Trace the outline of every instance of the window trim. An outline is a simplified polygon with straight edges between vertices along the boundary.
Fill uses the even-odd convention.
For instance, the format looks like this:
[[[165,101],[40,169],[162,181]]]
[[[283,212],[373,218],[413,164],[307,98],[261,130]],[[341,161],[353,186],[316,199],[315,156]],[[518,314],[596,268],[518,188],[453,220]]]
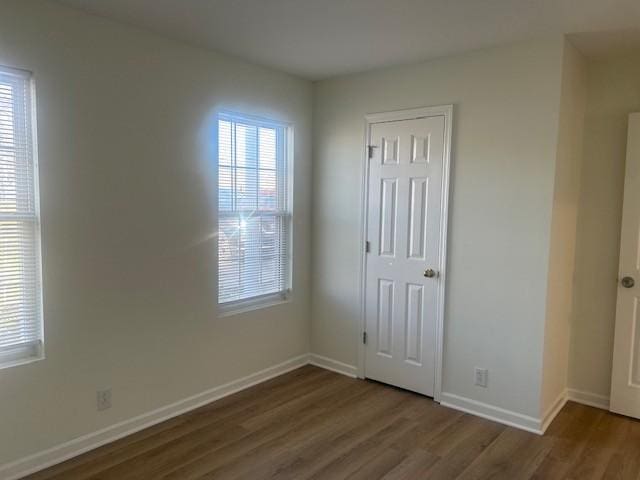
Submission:
[[[39,340],[7,347],[0,350],[0,370],[8,368],[37,362],[45,359],[44,302],[44,289],[42,259],[42,234],[40,200],[38,136],[37,127],[38,122],[37,109],[36,81],[34,72],[27,70],[0,64],[0,71],[23,79],[28,82],[29,96],[28,112],[30,123],[30,137],[31,159],[33,175],[34,214],[32,218],[34,223],[35,269],[38,280],[35,287],[40,289],[39,300],[36,306],[39,320]]]
[[[283,130],[283,149],[286,177],[286,199],[285,210],[288,215],[289,225],[287,242],[288,252],[287,273],[287,288],[282,292],[263,294],[243,299],[220,303],[219,298],[219,253],[218,235],[215,236],[215,247],[216,269],[218,281],[216,285],[216,301],[218,317],[227,317],[289,303],[293,301],[293,253],[294,247],[293,243],[294,233],[293,209],[294,201],[293,197],[294,169],[294,129],[291,123],[280,120],[247,114],[231,110],[219,110],[215,118],[215,144],[213,149],[216,160],[215,185],[216,211],[216,232],[218,231],[220,214],[219,207],[219,155],[218,144],[220,120],[237,121],[245,121],[260,127],[272,128],[277,126]]]
[[[266,294],[240,300],[222,303],[223,304],[218,303],[218,317],[228,317],[241,314],[289,303],[292,301],[290,290],[287,292]]]

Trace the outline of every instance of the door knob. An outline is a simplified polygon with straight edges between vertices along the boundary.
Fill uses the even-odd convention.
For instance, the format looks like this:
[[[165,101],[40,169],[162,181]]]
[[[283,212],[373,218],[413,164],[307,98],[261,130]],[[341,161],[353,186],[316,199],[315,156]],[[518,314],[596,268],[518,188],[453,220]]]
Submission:
[[[432,278],[436,276],[436,272],[432,269],[429,268],[424,271],[423,275],[428,278]]]
[[[629,276],[626,276],[621,279],[621,285],[625,288],[632,288],[635,284],[635,279]]]

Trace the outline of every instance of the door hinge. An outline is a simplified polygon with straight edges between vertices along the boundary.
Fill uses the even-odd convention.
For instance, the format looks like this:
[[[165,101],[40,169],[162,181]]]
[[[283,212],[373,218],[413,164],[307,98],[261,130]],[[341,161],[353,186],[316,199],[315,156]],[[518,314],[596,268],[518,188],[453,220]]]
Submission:
[[[374,145],[370,145],[367,147],[368,151],[368,157],[369,159],[373,158],[374,154],[374,149],[379,147]]]
[[[365,243],[365,253],[370,253],[370,243],[371,242],[367,241]]]
[[[367,345],[367,332],[365,332],[367,331],[363,332],[363,344]]]

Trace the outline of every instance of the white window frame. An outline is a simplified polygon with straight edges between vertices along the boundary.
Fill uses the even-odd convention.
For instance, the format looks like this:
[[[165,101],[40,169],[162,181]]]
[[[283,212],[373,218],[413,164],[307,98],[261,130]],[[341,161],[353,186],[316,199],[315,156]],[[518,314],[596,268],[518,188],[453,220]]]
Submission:
[[[28,83],[29,95],[26,113],[29,117],[29,128],[31,155],[31,164],[33,171],[34,214],[30,217],[34,223],[35,270],[37,278],[35,284],[35,288],[39,289],[38,301],[35,307],[38,323],[38,340],[28,344],[19,344],[14,347],[5,347],[0,352],[0,369],[23,365],[45,359],[44,338],[43,293],[42,274],[41,229],[38,156],[37,139],[36,89],[33,73],[29,71],[6,66],[0,64],[0,72],[22,78]],[[12,214],[0,214],[0,219],[7,220],[11,219]],[[15,218],[24,218],[24,214],[15,214]]]
[[[288,215],[289,228],[286,241],[287,249],[286,282],[285,291],[255,296],[249,298],[221,303],[218,298],[219,292],[219,280],[216,286],[216,294],[219,317],[226,317],[283,304],[291,302],[293,297],[292,283],[293,279],[293,165],[293,146],[294,130],[291,124],[277,120],[226,110],[217,112],[215,126],[215,144],[214,148],[216,159],[216,174],[215,179],[216,205],[219,200],[219,182],[218,178],[219,168],[218,148],[219,120],[226,120],[237,121],[270,128],[277,127],[283,130],[283,151],[286,175],[286,201],[285,210]],[[216,255],[216,268],[219,273],[218,244],[218,235],[216,235],[215,249]],[[216,213],[217,221],[217,228],[219,228],[220,211],[219,206]]]

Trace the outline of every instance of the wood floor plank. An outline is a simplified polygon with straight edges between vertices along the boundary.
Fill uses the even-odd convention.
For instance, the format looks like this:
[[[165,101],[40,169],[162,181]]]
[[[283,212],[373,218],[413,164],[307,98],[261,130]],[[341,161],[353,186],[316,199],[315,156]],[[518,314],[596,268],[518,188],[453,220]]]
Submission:
[[[302,480],[306,479],[465,480],[503,479],[507,480],[576,480],[605,479],[640,480],[640,422],[570,402],[561,411],[543,437],[443,407],[422,396],[374,382],[353,379],[311,366],[306,366],[147,429],[30,476],[26,480],[126,480],[255,479]]]
[[[441,459],[437,456],[424,450],[418,448],[413,450],[400,462],[391,470],[382,477],[383,480],[413,480],[421,478],[427,478],[428,471]]]
[[[308,478],[313,480],[317,480],[329,478],[346,478],[365,467],[365,465],[373,461],[385,450],[386,446],[396,438],[410,429],[410,421],[404,418],[396,418],[395,420],[352,448],[342,453],[311,476],[302,478]]]
[[[443,430],[433,441],[428,448],[429,452],[442,457],[428,472],[428,478],[434,480],[446,480],[457,478],[473,462],[507,428],[502,425],[476,417],[464,415],[450,428]],[[451,442],[446,432],[451,432]]]
[[[605,480],[606,479],[636,480],[640,479],[640,455],[638,452],[638,445],[640,445],[640,421],[629,422],[628,435],[623,444],[622,451],[615,454],[610,461],[604,476]]]
[[[540,436],[524,431],[507,428],[470,464],[458,478],[462,480],[476,480],[497,479],[514,480],[531,478],[552,447],[554,438]]]
[[[535,480],[555,480],[564,479],[569,471],[572,463],[576,460],[584,449],[591,430],[595,428],[599,420],[605,413],[601,410],[569,402],[558,415],[547,431],[546,435],[554,439],[553,447],[531,478]]]
[[[591,430],[584,448],[581,453],[571,466],[565,478],[573,480],[583,480],[600,479],[604,478],[605,473],[610,462],[616,453],[621,452],[630,424],[626,418],[615,415],[610,414],[601,416],[594,429]]]
[[[345,477],[349,480],[365,480],[382,478],[383,477],[406,459],[407,455],[392,448],[386,448],[376,455],[375,457],[361,465],[356,471]]]
[[[424,402],[429,408],[425,412],[420,422],[416,422],[411,432],[406,435],[394,443],[393,447],[402,451],[416,448],[428,450],[433,441],[434,437],[440,435],[444,430],[449,428],[457,422],[466,414],[452,409],[440,407],[436,402]]]

